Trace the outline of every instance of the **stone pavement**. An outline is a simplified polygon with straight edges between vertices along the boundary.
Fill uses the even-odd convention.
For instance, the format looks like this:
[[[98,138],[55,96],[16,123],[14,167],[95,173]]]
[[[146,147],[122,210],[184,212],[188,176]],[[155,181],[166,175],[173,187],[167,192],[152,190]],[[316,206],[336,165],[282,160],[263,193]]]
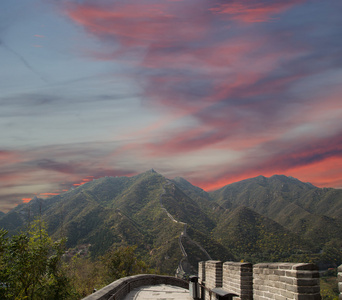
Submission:
[[[166,300],[192,300],[189,294],[189,290],[175,286],[167,285],[162,284],[162,285],[147,286],[143,286],[135,289],[130,292],[123,300],[149,300],[153,299]]]

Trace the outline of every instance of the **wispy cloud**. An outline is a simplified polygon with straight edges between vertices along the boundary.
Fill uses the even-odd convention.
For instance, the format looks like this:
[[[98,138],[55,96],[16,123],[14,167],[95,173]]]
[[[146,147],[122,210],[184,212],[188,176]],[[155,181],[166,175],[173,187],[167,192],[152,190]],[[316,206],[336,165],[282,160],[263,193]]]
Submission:
[[[26,58],[17,51],[15,50],[2,40],[0,38],[0,47],[2,47],[12,54],[32,73],[36,76],[40,78],[43,82],[48,83],[48,80],[34,67],[30,64]]]
[[[65,190],[102,176],[126,176],[133,175],[153,167],[167,176],[183,176],[204,188],[211,189],[248,177],[260,175],[287,174],[318,185],[342,186],[342,179],[338,168],[341,164],[342,107],[340,102],[342,70],[341,50],[342,7],[339,3],[301,0],[280,1],[162,0],[118,0],[109,2],[104,0],[68,1],[56,1],[49,9],[58,8],[58,16],[72,33],[58,32],[71,52],[51,57],[52,73],[60,74],[56,82],[38,90],[17,91],[1,96],[0,109],[3,149],[0,154],[2,192],[16,203],[13,197],[30,198],[35,194],[45,196]],[[0,45],[9,56],[20,61],[24,67],[37,77],[41,72],[34,67],[28,50],[19,51],[1,38]],[[43,42],[49,33],[49,46],[42,49],[46,56],[54,41],[53,34],[35,26],[29,40],[31,50],[32,40]],[[83,64],[89,66],[89,72],[76,71]],[[71,71],[78,75],[70,79],[66,76]],[[72,65],[76,58],[81,64]]]

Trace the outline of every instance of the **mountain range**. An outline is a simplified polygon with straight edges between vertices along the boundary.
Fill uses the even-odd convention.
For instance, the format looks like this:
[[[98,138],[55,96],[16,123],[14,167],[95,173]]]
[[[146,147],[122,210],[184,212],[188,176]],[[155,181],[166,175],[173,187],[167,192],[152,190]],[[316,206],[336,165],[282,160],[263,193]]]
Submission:
[[[224,261],[231,260],[243,260],[252,262],[275,261],[315,262],[322,268],[333,267],[342,263],[342,190],[330,188],[318,188],[309,183],[304,183],[294,178],[281,175],[275,175],[269,178],[260,176],[231,184],[212,192],[207,192],[180,177],[170,180],[153,170],[131,177],[105,177],[97,179],[64,193],[44,200],[35,197],[28,203],[22,204],[5,214],[0,214],[0,227],[5,228],[10,235],[24,229],[35,217],[40,216],[47,224],[49,234],[54,238],[67,237],[67,247],[71,248],[81,245],[88,245],[93,259],[103,255],[109,248],[121,245],[137,245],[137,250],[140,256],[159,272],[169,274],[179,273],[188,274],[196,272],[198,261],[216,259]]]

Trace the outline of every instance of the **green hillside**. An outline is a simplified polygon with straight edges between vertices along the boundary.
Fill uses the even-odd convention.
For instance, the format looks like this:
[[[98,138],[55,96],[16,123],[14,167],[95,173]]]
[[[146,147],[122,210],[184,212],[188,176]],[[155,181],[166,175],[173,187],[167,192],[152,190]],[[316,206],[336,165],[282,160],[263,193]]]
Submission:
[[[232,210],[225,213],[213,233],[215,238],[228,248],[232,250],[237,258],[254,262],[263,260],[280,261],[284,260],[292,251],[305,251],[309,250],[309,246],[306,241],[299,236],[291,232],[272,220],[259,214],[244,206],[239,206]]]
[[[35,198],[29,203],[20,205],[0,218],[0,227],[7,229],[11,235],[27,227],[34,218],[39,216],[47,222],[49,234],[54,238],[67,237],[67,246],[71,248],[81,245],[90,245],[91,257],[96,258],[104,254],[111,248],[117,248],[123,245],[136,245],[139,256],[158,271],[173,275],[177,269],[189,274],[195,273],[199,261],[211,258],[224,261],[245,259],[254,262],[282,260],[287,261],[311,261],[319,263],[322,268],[342,263],[339,253],[342,245],[342,211],[342,191],[333,189],[321,189],[293,178],[279,175],[268,178],[261,176],[228,185],[214,192],[207,193],[180,177],[170,180],[151,170],[133,177],[106,177],[94,180],[60,195],[44,200]]]
[[[336,251],[341,251],[342,247],[342,190],[322,188],[318,188],[309,183],[304,183],[294,178],[281,175],[275,175],[269,178],[260,176],[228,185],[214,192],[210,193],[211,199],[226,208],[244,206],[276,222],[294,234],[301,237],[304,243],[302,248],[311,245],[309,253],[321,253],[328,243],[333,240],[336,246]],[[319,261],[321,256],[310,259],[310,260]]]

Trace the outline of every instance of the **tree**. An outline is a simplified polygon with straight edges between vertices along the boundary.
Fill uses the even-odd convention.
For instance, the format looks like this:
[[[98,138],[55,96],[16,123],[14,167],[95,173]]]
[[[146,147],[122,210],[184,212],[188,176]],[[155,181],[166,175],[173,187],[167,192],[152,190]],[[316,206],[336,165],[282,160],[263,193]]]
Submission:
[[[25,299],[29,300],[42,299],[75,299],[76,296],[64,272],[61,259],[64,252],[65,239],[54,242],[48,235],[44,224],[41,220],[37,220],[31,226],[27,232],[14,236],[10,239],[6,237],[7,231],[0,229],[0,299]]]
[[[128,247],[121,246],[121,247],[108,251],[102,258],[102,263],[106,266],[107,272],[107,279],[108,283],[109,283],[123,277],[134,275],[136,274],[151,273],[153,270],[150,269],[144,261],[138,259],[135,254],[136,246],[126,246]]]

